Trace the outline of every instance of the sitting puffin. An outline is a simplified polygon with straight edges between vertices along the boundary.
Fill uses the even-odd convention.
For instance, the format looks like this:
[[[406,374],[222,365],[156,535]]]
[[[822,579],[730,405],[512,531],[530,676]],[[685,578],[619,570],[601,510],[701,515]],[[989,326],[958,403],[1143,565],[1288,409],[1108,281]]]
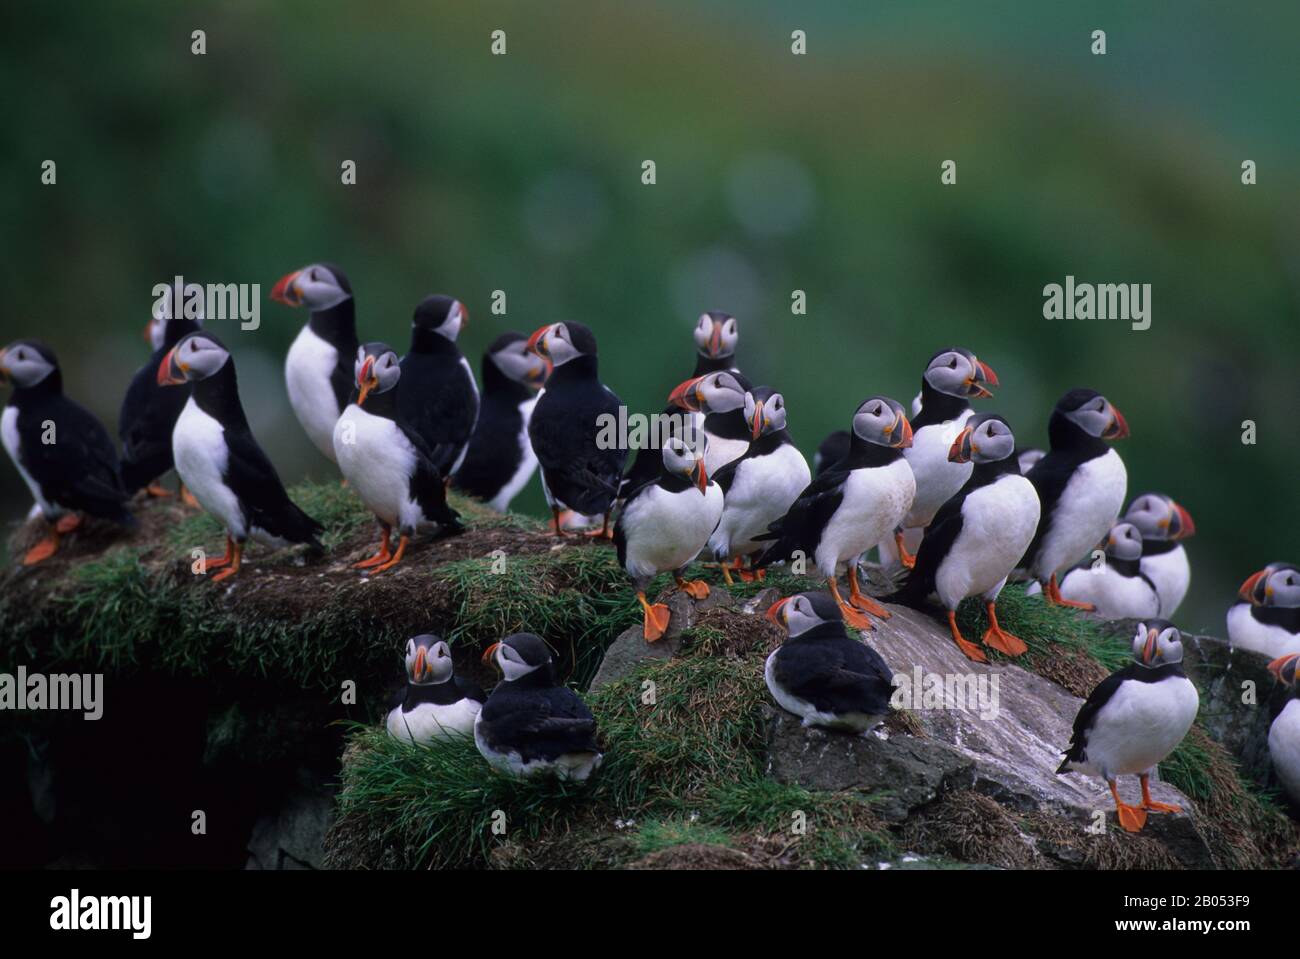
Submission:
[[[403,375],[396,353],[385,344],[375,342],[358,348],[355,364],[356,391],[334,428],[335,458],[343,474],[367,508],[374,513],[381,527],[381,542],[375,555],[353,564],[353,568],[380,574],[402,561],[409,542],[422,527],[436,523],[444,533],[460,533],[463,529],[457,513],[448,506],[444,482],[421,435],[406,421],[401,408],[399,382]],[[391,532],[395,526],[400,534],[396,551],[391,551]]]
[[[399,408],[404,418],[422,437],[440,474],[446,479],[459,468],[466,454],[479,414],[479,393],[470,366],[456,344],[458,336],[468,322],[468,311],[459,301],[449,296],[435,295],[424,298],[414,311],[410,349],[401,361],[402,387],[399,393]]]
[[[45,538],[26,552],[23,565],[33,565],[55,554],[61,535],[79,528],[83,514],[133,527],[136,522],[126,507],[127,495],[120,481],[117,455],[107,431],[89,411],[64,395],[58,360],[48,347],[34,340],[19,340],[0,351],[0,381],[12,382],[14,389],[0,417],[0,439],[32,494],[40,513],[49,524]]]
[[[1300,811],[1300,685],[1296,671],[1300,665],[1300,651],[1279,658],[1270,663],[1268,669],[1282,682],[1294,688],[1294,695],[1288,699],[1271,724],[1268,739],[1269,753],[1278,781],[1296,809]]]
[[[541,774],[552,775],[561,780],[584,781],[599,767],[602,759],[594,717],[579,695],[556,681],[551,654],[541,638],[531,633],[515,633],[486,649],[483,659],[494,663],[501,671],[504,679],[492,690],[475,723],[473,736],[480,753],[495,769],[518,778]]]
[[[901,453],[912,442],[912,430],[901,404],[887,397],[875,396],[864,401],[855,412],[852,423],[853,436],[850,451],[842,461],[816,478],[800,495],[784,517],[755,539],[773,542],[753,564],[758,568],[789,560],[809,562],[823,577],[840,607],[845,621],[856,629],[873,629],[863,611],[888,619],[889,611],[861,592],[856,569],[862,554],[897,526],[909,508],[915,491],[914,474]],[[836,573],[841,564],[849,564],[850,599],[845,601],[839,591]]]
[[[1272,659],[1300,651],[1300,568],[1288,563],[1272,563],[1248,578],[1239,589],[1240,602],[1233,605],[1227,615],[1227,628],[1231,648],[1254,651]]]
[[[1104,547],[1104,561],[1090,562],[1067,573],[1060,583],[1060,593],[1065,599],[1090,604],[1100,616],[1106,619],[1136,618],[1143,619],[1157,617],[1160,605],[1160,599],[1155,583],[1141,571],[1140,562],[1143,550],[1142,536],[1133,524],[1121,521],[1111,528]]]
[[[1057,773],[1079,771],[1106,779],[1115,802],[1120,825],[1129,832],[1141,831],[1149,812],[1179,812],[1179,807],[1151,800],[1148,775],[1181,743],[1194,721],[1199,708],[1198,691],[1182,670],[1183,650],[1179,630],[1166,620],[1154,619],[1139,624],[1133,642],[1134,663],[1108,676],[1092,692],[1076,717],[1071,744]],[[1120,798],[1116,781],[1118,775],[1139,775],[1143,798],[1140,806],[1126,805]]]
[[[1146,493],[1133,500],[1123,518],[1134,525],[1141,534],[1143,545],[1140,567],[1142,573],[1153,583],[1160,598],[1160,617],[1171,618],[1189,589],[1190,565],[1182,541],[1195,534],[1195,526],[1189,512],[1163,493]]]
[[[771,695],[783,709],[801,718],[804,726],[816,726],[865,734],[887,717],[893,691],[891,670],[877,652],[863,642],[846,636],[838,601],[825,592],[803,592],[777,602],[767,610],[766,617],[786,630],[787,638],[766,660],[764,676]]]
[[[293,504],[272,464],[252,435],[240,400],[233,358],[221,342],[209,332],[194,332],[184,337],[162,358],[156,375],[159,385],[174,386],[190,383],[189,397],[173,429],[173,454],[176,471],[202,507],[227,529],[226,552],[222,559],[205,561],[204,572],[223,567],[212,580],[217,583],[236,574],[241,566],[243,545],[248,538],[275,548],[308,543],[317,551],[321,548],[317,537],[324,527]]]
[[[505,512],[513,498],[522,490],[535,470],[537,463],[528,434],[528,425],[541,388],[550,372],[549,362],[527,349],[527,338],[517,332],[508,332],[497,338],[483,355],[481,366],[483,389],[478,419],[464,459],[451,479],[454,488],[487,503],[494,511]]]
[[[706,440],[706,469],[712,474],[747,452],[752,439],[752,431],[744,416],[745,398],[752,385],[737,373],[723,371],[689,379],[678,385],[669,396],[670,408],[687,411],[693,414],[704,414],[702,432]]]
[[[566,508],[584,515],[602,515],[601,536],[609,536],[609,514],[618,493],[627,446],[616,433],[622,401],[601,382],[598,375],[597,343],[591,331],[582,324],[569,322],[548,324],[535,331],[528,341],[528,349],[553,364],[553,370],[535,407],[528,426],[529,436],[540,466],[544,492],[552,511],[556,537],[564,537],[559,516]]]
[[[1026,475],[1039,494],[1042,513],[1035,537],[1020,564],[1042,587],[1048,603],[1090,609],[1089,604],[1066,599],[1061,595],[1056,576],[1086,555],[1105,536],[1117,518],[1126,494],[1127,476],[1123,461],[1106,442],[1129,436],[1127,422],[1103,395],[1089,389],[1072,389],[1058,401],[1049,420],[1050,450]]]
[[[311,316],[291,346],[285,360],[285,377],[290,402],[296,416],[311,441],[329,460],[334,460],[333,434],[336,421],[347,405],[353,386],[353,363],[359,344],[355,323],[355,305],[349,281],[341,269],[333,264],[316,263],[284,275],[275,285],[270,295],[272,300],[294,307],[307,305]]]
[[[1016,441],[1006,420],[995,414],[980,414],[970,417],[951,445],[949,456],[956,463],[975,463],[970,477],[958,492],[943,505],[927,528],[914,565],[901,590],[889,599],[919,608],[935,591],[946,608],[950,631],[958,647],[972,661],[987,662],[984,652],[963,637],[956,621],[956,611],[963,598],[981,595],[991,624],[982,638],[983,644],[1013,657],[1028,651],[1023,641],[999,627],[995,603],[1006,581],[1036,531],[1040,510],[1038,496],[1031,483],[1020,474],[1014,451]]]
[[[644,614],[643,635],[648,642],[661,639],[669,624],[669,608],[663,604],[650,605],[644,591],[658,573],[671,571],[679,588],[697,600],[709,596],[709,586],[701,580],[689,581],[684,578],[685,569],[706,545],[723,512],[724,496],[718,485],[709,480],[702,455],[680,439],[670,438],[662,447],[660,477],[629,492],[613,532],[619,562],[631,579]]]
[[[476,719],[487,697],[479,687],[455,675],[452,656],[448,644],[435,635],[425,634],[408,639],[405,656],[407,684],[401,703],[390,711],[386,723],[388,734],[421,746],[458,737],[472,737]]]

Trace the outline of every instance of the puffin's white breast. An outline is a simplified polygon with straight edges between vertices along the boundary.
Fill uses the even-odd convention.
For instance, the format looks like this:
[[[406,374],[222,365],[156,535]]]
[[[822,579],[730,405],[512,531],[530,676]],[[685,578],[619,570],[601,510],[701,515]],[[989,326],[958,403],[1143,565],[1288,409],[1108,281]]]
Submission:
[[[915,492],[914,474],[906,460],[901,457],[886,466],[852,470],[845,482],[841,504],[831,517],[816,549],[816,566],[824,576],[833,575],[836,566],[861,554],[878,542],[898,525],[911,505]]]
[[[1112,777],[1123,774],[1140,774],[1153,768],[1176,748],[1191,727],[1199,707],[1199,698],[1195,687],[1186,677],[1174,676],[1153,683],[1130,680],[1123,682],[1094,718],[1086,743],[1087,763],[1079,767],[1094,774]]]
[[[329,459],[334,460],[333,433],[340,411],[330,378],[338,363],[337,349],[319,336],[308,326],[304,326],[289,349],[285,363],[285,379],[290,402],[296,416],[311,441]]]
[[[1300,634],[1292,634],[1279,625],[1261,623],[1251,615],[1251,606],[1244,602],[1238,602],[1228,609],[1227,626],[1229,641],[1232,648],[1256,652],[1272,659],[1294,652],[1300,652]]]
[[[1300,700],[1292,698],[1285,706],[1271,726],[1268,739],[1269,751],[1277,777],[1292,802],[1300,807]]]
[[[633,577],[646,577],[685,566],[703,549],[717,525],[723,511],[724,499],[721,489],[711,482],[704,493],[694,486],[679,492],[669,492],[656,484],[647,487],[626,506],[620,521],[626,538],[626,567]]]
[[[1140,576],[1124,576],[1106,564],[1094,569],[1090,565],[1072,570],[1061,580],[1059,586],[1062,597],[1078,602],[1086,602],[1095,605],[1097,614],[1107,619],[1155,617],[1159,615],[1159,598],[1150,585]]]
[[[953,442],[973,413],[969,408],[961,416],[942,423],[924,426],[915,433],[912,446],[904,450],[904,456],[913,470],[916,481],[916,496],[903,523],[905,527],[923,527],[929,524],[943,504],[960,490],[973,472],[973,463],[952,463],[947,459]]]
[[[1001,583],[1020,560],[1033,537],[1039,520],[1039,499],[1031,483],[1021,475],[1007,474],[969,494],[962,503],[962,527],[936,572],[936,590],[946,607],[953,608],[966,597],[985,593]]]
[[[1123,461],[1113,449],[1108,449],[1104,454],[1081,463],[1067,482],[1059,498],[1054,505],[1049,529],[1040,545],[1032,573],[1038,578],[1045,580],[1081,559],[1106,535],[1116,519],[1123,504],[1127,486],[1127,474]],[[1050,522],[1045,515],[1042,522]]]
[[[39,485],[24,466],[21,456],[21,440],[17,425],[19,410],[11,404],[5,407],[0,417],[0,440],[14,463],[40,509],[45,516],[56,515],[60,511],[46,500]]]
[[[419,744],[449,740],[456,737],[471,737],[482,704],[470,698],[465,698],[450,704],[422,703],[405,713],[399,705],[389,713],[386,725],[389,735]]]
[[[191,396],[176,421],[172,436],[174,464],[178,476],[204,509],[223,524],[234,539],[242,540],[248,535],[243,510],[236,495],[226,484],[224,477],[229,457],[224,428],[219,421],[201,409]]]
[[[791,444],[785,444],[767,455],[744,460],[737,466],[731,486],[725,497],[724,510],[717,529],[710,538],[709,545],[717,558],[753,553],[762,544],[754,542],[752,538],[765,532],[771,523],[781,518],[811,481],[811,474],[804,456]]]
[[[513,499],[524,488],[537,466],[537,458],[533,451],[527,430],[538,397],[532,397],[522,402],[518,408],[521,418],[520,434],[515,439],[516,448],[520,449],[521,459],[514,473],[489,504],[490,508],[504,513]]]
[[[1171,619],[1187,593],[1190,581],[1190,565],[1186,551],[1180,543],[1167,552],[1142,557],[1140,561],[1140,570],[1153,582],[1160,597],[1160,617]]]
[[[413,528],[421,523],[422,513],[412,499],[410,483],[416,466],[416,452],[410,441],[393,420],[371,414],[354,404],[350,404],[337,421],[333,437],[335,457],[343,474],[362,501],[381,521],[389,525]]]

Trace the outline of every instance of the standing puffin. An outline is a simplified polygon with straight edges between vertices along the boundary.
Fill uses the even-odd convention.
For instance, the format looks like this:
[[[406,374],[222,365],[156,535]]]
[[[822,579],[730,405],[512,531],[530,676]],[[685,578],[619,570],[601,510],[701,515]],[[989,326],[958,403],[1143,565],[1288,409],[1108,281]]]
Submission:
[[[565,536],[560,524],[560,512],[567,508],[583,515],[602,515],[601,537],[609,535],[609,514],[619,489],[626,452],[625,445],[617,435],[610,437],[619,422],[620,398],[599,381],[596,341],[590,329],[579,323],[568,322],[545,325],[532,333],[527,348],[554,366],[534,409],[527,431],[540,466],[544,492],[551,508],[557,537]]]
[[[504,679],[492,690],[475,723],[473,736],[480,753],[495,768],[516,778],[545,774],[564,780],[585,781],[599,766],[602,759],[594,717],[579,695],[556,681],[551,654],[541,638],[531,633],[515,633],[490,646],[484,653],[484,662],[492,661],[501,671]]]
[[[423,745],[459,737],[472,737],[476,720],[486,696],[479,687],[455,675],[452,656],[448,644],[435,635],[424,634],[409,639],[406,646],[405,659],[407,683],[402,701],[388,715],[386,725],[388,733],[394,737]]]
[[[1300,568],[1288,563],[1272,563],[1248,578],[1239,589],[1240,602],[1232,606],[1227,615],[1228,636],[1232,649],[1242,649],[1257,652],[1269,658],[1277,658],[1300,650]]]
[[[449,296],[435,295],[424,298],[414,311],[410,350],[401,360],[402,386],[399,395],[399,408],[406,421],[420,434],[431,453],[431,459],[444,478],[449,478],[464,460],[479,414],[479,394],[471,368],[457,346],[457,337],[468,323],[468,310],[457,300]]]
[[[1130,434],[1123,415],[1102,395],[1091,389],[1072,389],[1058,401],[1049,420],[1050,451],[1026,474],[1038,493],[1043,513],[1035,537],[1020,564],[1042,587],[1048,603],[1090,609],[1089,604],[1065,599],[1057,586],[1057,575],[1083,557],[1105,536],[1117,518],[1126,494],[1127,475],[1124,463],[1106,441],[1122,439]]]
[[[248,538],[277,549],[293,544],[309,544],[318,551],[321,547],[317,537],[324,527],[293,504],[271,462],[253,437],[239,397],[235,365],[230,353],[216,337],[203,331],[184,336],[163,358],[157,371],[157,382],[168,387],[190,383],[189,397],[173,429],[173,454],[176,471],[202,507],[227,529],[226,552],[221,559],[206,561],[205,572],[224,567],[212,580],[219,583],[240,570],[243,546]]]
[[[865,734],[888,716],[892,692],[892,671],[876,651],[862,641],[846,636],[839,604],[831,595],[821,592],[802,592],[773,604],[765,616],[787,631],[787,639],[765,660],[765,682],[774,699],[783,709],[801,718],[804,726],[816,726]]]
[[[644,614],[643,635],[648,642],[660,639],[670,623],[667,605],[649,603],[644,590],[658,573],[671,571],[679,588],[697,600],[709,596],[709,586],[702,581],[687,581],[684,577],[685,568],[707,544],[723,512],[724,494],[717,484],[709,480],[702,455],[677,438],[669,438],[661,449],[662,468],[658,478],[629,492],[613,532],[619,562],[631,579]]]
[[[286,274],[276,283],[270,295],[272,300],[294,307],[307,305],[311,316],[289,349],[285,364],[286,387],[294,413],[313,444],[330,460],[334,460],[333,435],[335,422],[347,405],[353,387],[353,363],[359,344],[355,323],[355,305],[350,283],[341,269],[333,264],[317,263]]]
[[[1268,739],[1269,754],[1279,782],[1295,807],[1300,811],[1300,684],[1297,670],[1300,665],[1300,651],[1280,657],[1269,664],[1269,670],[1282,682],[1292,687],[1295,694],[1288,699],[1271,724]]]
[[[421,527],[437,523],[444,532],[461,533],[458,514],[447,505],[445,483],[423,439],[405,419],[401,407],[399,382],[403,375],[396,353],[385,344],[376,342],[358,348],[355,364],[356,392],[335,426],[333,440],[336,460],[344,476],[365,505],[374,513],[381,527],[381,541],[377,554],[353,564],[353,568],[368,570],[372,574],[384,572],[400,562],[410,541]],[[396,551],[391,551],[391,532],[396,526],[399,537]]]
[[[981,414],[970,417],[951,445],[949,456],[956,463],[975,463],[970,477],[958,492],[943,505],[925,531],[915,563],[902,589],[890,599],[918,607],[935,591],[946,608],[949,627],[955,643],[970,660],[987,662],[985,653],[962,636],[956,621],[956,611],[963,598],[981,595],[991,624],[981,639],[985,645],[1014,657],[1028,651],[1023,641],[999,627],[995,604],[1004,584],[1035,533],[1040,513],[1039,497],[1031,483],[1020,474],[1014,451],[1016,441],[1006,420],[995,414]]]
[[[918,541],[920,531],[929,524],[943,504],[959,491],[972,473],[971,463],[950,460],[948,453],[972,412],[969,399],[992,397],[986,386],[999,386],[996,373],[968,350],[955,347],[941,350],[932,356],[923,372],[919,413],[911,420],[914,433],[912,446],[904,454],[915,475],[917,491],[912,505],[892,539],[881,544],[881,559],[886,562],[895,553],[904,567],[911,567],[916,560],[907,547],[907,536]]]
[[[526,485],[538,465],[528,435],[528,425],[541,388],[549,373],[549,362],[528,350],[526,337],[516,332],[508,332],[495,339],[481,359],[483,390],[477,423],[464,458],[451,479],[453,487],[487,503],[494,510],[505,513],[511,501]]]
[[[64,395],[61,372],[54,352],[36,340],[19,340],[0,351],[0,381],[12,382],[14,389],[0,417],[0,439],[31,492],[41,514],[49,524],[45,537],[25,553],[23,565],[33,565],[53,555],[58,549],[60,535],[79,528],[83,514],[133,527],[136,522],[125,506],[127,495],[121,484],[117,455],[107,431],[89,411]]]
[[[1140,569],[1155,586],[1160,598],[1160,617],[1171,618],[1188,591],[1190,580],[1190,564],[1181,541],[1195,534],[1195,526],[1189,512],[1165,494],[1147,493],[1133,500],[1123,518],[1135,526],[1141,534],[1143,545]]]
[[[711,474],[743,455],[748,449],[753,438],[750,426],[744,417],[745,398],[752,385],[739,374],[728,370],[692,378],[678,385],[669,396],[669,406],[688,411],[693,414],[705,413],[701,430],[706,440],[706,467]]]
[[[825,579],[847,623],[858,630],[873,628],[863,611],[888,619],[890,613],[861,591],[855,568],[863,553],[896,527],[909,508],[915,491],[915,478],[902,453],[912,442],[912,429],[900,403],[881,395],[866,399],[855,412],[852,422],[853,437],[848,455],[835,466],[819,475],[801,494],[786,514],[756,539],[774,541],[753,565],[760,568],[780,561],[794,559],[798,551]],[[850,600],[842,599],[836,577],[839,565],[849,564]]]
[[[1155,584],[1141,569],[1143,539],[1136,526],[1127,522],[1119,522],[1110,529],[1104,548],[1104,561],[1087,563],[1068,572],[1060,582],[1060,595],[1068,600],[1089,604],[1104,619],[1138,618],[1143,619],[1158,617],[1160,598]]]
[[[732,582],[729,562],[733,560],[738,568],[742,557],[752,556],[763,545],[755,538],[786,513],[811,481],[811,474],[806,461],[792,441],[786,429],[787,413],[783,395],[767,387],[758,387],[746,394],[744,413],[753,440],[744,455],[726,465],[713,477],[725,496],[722,516],[708,544],[713,556],[719,562],[728,585]],[[741,570],[742,579],[753,575]]]
[[[1193,724],[1199,708],[1198,691],[1182,670],[1183,649],[1179,630],[1166,620],[1152,619],[1138,625],[1133,642],[1134,663],[1108,676],[1094,689],[1076,717],[1071,743],[1057,774],[1076,771],[1105,778],[1115,802],[1120,825],[1128,832],[1141,831],[1149,812],[1178,812],[1181,808],[1151,800],[1149,789],[1149,774],[1179,745]],[[1142,797],[1141,806],[1126,805],[1119,797],[1117,776],[1135,774],[1140,778]]]

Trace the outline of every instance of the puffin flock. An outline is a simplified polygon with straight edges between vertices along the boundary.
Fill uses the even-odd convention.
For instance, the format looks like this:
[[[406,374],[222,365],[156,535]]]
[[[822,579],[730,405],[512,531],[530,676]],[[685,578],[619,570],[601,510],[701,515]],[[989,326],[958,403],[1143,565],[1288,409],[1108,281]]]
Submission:
[[[723,311],[702,313],[694,330],[696,361],[692,375],[670,392],[665,410],[676,429],[640,448],[628,466],[626,443],[608,443],[602,427],[626,408],[600,378],[594,332],[577,322],[549,323],[529,335],[503,333],[484,352],[478,379],[456,343],[469,313],[455,297],[429,296],[415,308],[408,352],[358,339],[352,286],[339,266],[319,262],[288,273],[273,286],[272,300],[309,313],[285,360],[285,384],[292,409],[306,434],[378,522],[376,552],[353,566],[375,576],[403,562],[413,539],[427,531],[452,536],[465,528],[446,496],[451,488],[503,512],[538,470],[557,538],[577,529],[612,541],[642,611],[644,640],[657,642],[669,627],[669,608],[646,595],[655,576],[670,572],[678,589],[702,600],[710,586],[686,573],[701,556],[718,565],[726,584],[759,578],[778,563],[822,580],[826,588],[781,599],[766,614],[787,636],[765,663],[765,682],[776,704],[811,725],[866,735],[890,712],[892,670],[860,634],[891,615],[885,602],[926,609],[937,598],[956,646],[973,662],[1025,654],[1027,644],[998,624],[997,601],[1007,580],[1021,580],[1046,603],[1138,620],[1131,663],[1099,684],[1078,713],[1059,773],[1079,771],[1107,781],[1124,830],[1140,830],[1148,813],[1174,810],[1151,799],[1147,778],[1184,738],[1199,709],[1198,693],[1182,671],[1182,639],[1172,620],[1190,584],[1190,564],[1182,542],[1196,530],[1189,512],[1167,495],[1147,492],[1128,503],[1126,467],[1111,443],[1129,436],[1128,422],[1105,395],[1086,387],[1067,390],[1050,413],[1047,450],[1022,447],[1005,417],[971,408],[1000,384],[992,368],[963,347],[942,348],[927,361],[909,414],[894,398],[871,395],[855,407],[846,429],[825,437],[810,467],[787,431],[788,406],[779,390],[750,383],[735,363],[739,323]],[[38,340],[22,339],[0,350],[0,375],[13,386],[0,426],[4,447],[31,491],[45,535],[21,560],[28,566],[46,561],[86,516],[133,527],[132,497],[170,495],[157,481],[174,467],[184,496],[226,529],[226,555],[205,563],[214,583],[238,575],[248,539],[276,549],[301,544],[317,555],[323,526],[296,506],[251,430],[240,400],[233,353],[197,319],[164,305],[145,330],[154,352],[128,385],[118,418],[121,454],[94,415],[65,395],[56,354]],[[455,674],[449,644],[430,634],[406,643],[406,691],[385,722],[391,735],[427,746],[471,736],[487,763],[508,774],[586,780],[602,763],[596,722],[581,698],[558,679],[547,643],[529,632],[495,642],[483,656],[503,675],[489,695]],[[1300,566],[1273,562],[1247,578],[1226,617],[1231,646],[1268,656],[1272,674],[1295,691],[1270,727],[1269,748],[1280,784],[1300,806]],[[894,594],[874,599],[861,588],[860,565],[874,547],[884,568],[902,577]],[[983,603],[990,625],[977,644],[958,629],[957,608],[969,597]],[[1140,777],[1141,805],[1123,803],[1116,784],[1121,774]]]

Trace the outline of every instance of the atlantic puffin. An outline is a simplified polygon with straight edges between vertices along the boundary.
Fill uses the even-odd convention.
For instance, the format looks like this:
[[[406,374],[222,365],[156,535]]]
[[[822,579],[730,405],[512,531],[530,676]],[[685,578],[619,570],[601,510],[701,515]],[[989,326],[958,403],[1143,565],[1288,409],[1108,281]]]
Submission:
[[[1294,652],[1278,658],[1269,664],[1269,670],[1282,682],[1292,687],[1295,694],[1288,699],[1271,724],[1268,739],[1269,754],[1278,780],[1293,805],[1300,811],[1300,683],[1296,672],[1300,664],[1300,652]]]
[[[384,343],[374,342],[359,346],[354,364],[356,389],[334,428],[334,456],[346,480],[380,523],[381,541],[377,554],[353,564],[353,568],[367,570],[373,575],[390,569],[403,559],[408,544],[420,529],[436,523],[441,532],[453,534],[463,531],[458,514],[447,505],[445,483],[423,438],[404,417],[400,401],[402,370],[396,353]],[[393,527],[399,532],[396,551],[390,548]]]
[[[1067,600],[1089,604],[1104,619],[1136,618],[1141,619],[1158,617],[1160,598],[1156,585],[1141,569],[1143,539],[1136,526],[1127,522],[1118,522],[1110,529],[1104,547],[1104,559],[1099,561],[1087,560],[1083,565],[1068,572],[1060,582],[1060,594]]]
[[[1140,567],[1142,572],[1154,585],[1160,597],[1160,617],[1171,618],[1186,595],[1190,581],[1190,563],[1181,541],[1195,534],[1195,525],[1188,511],[1168,496],[1160,493],[1146,493],[1134,499],[1123,516],[1124,520],[1133,524],[1142,535],[1143,547]]]
[[[495,769],[516,777],[550,775],[562,780],[586,781],[603,761],[594,716],[576,692],[557,682],[550,651],[540,637],[530,633],[515,633],[485,650],[483,661],[494,663],[502,672],[504,679],[493,688],[475,722],[474,735],[479,752]]]
[[[505,513],[513,499],[525,486],[538,465],[528,434],[528,426],[541,389],[550,371],[550,363],[528,349],[526,337],[516,332],[506,332],[491,343],[481,360],[482,394],[477,423],[463,461],[451,478],[454,488],[486,503],[494,510]]]
[[[969,418],[950,446],[949,457],[956,463],[974,463],[971,474],[960,490],[941,507],[927,528],[914,565],[900,591],[889,599],[920,607],[931,593],[937,593],[947,612],[949,629],[958,647],[972,661],[987,662],[985,653],[962,636],[956,621],[956,610],[963,599],[981,595],[990,623],[982,638],[983,644],[1013,657],[1028,651],[1023,641],[999,627],[995,603],[1008,577],[1035,533],[1040,515],[1038,496],[1032,484],[1020,474],[1014,451],[1016,439],[1004,418],[995,414],[979,414]]]
[[[1232,648],[1254,651],[1272,659],[1300,651],[1300,567],[1287,563],[1272,563],[1247,578],[1238,592],[1241,601],[1232,606],[1227,615],[1228,638]]]
[[[970,398],[987,398],[993,395],[987,387],[1000,385],[995,372],[968,350],[958,347],[941,349],[931,357],[922,375],[919,412],[912,420],[913,444],[904,454],[915,475],[917,491],[911,507],[890,541],[881,543],[881,560],[887,564],[895,557],[905,567],[911,567],[916,559],[907,546],[908,535],[914,542],[945,502],[958,492],[971,474],[972,464],[952,461],[948,455],[955,439],[972,413]]]
[[[725,580],[731,585],[731,563],[738,567],[742,559],[759,551],[764,544],[755,539],[786,513],[812,479],[807,462],[792,441],[787,430],[787,410],[783,395],[768,387],[757,387],[745,395],[744,415],[753,440],[744,455],[726,465],[713,476],[725,496],[722,516],[708,544],[714,558],[720,563]],[[750,574],[741,570],[742,578],[749,578]]]
[[[552,323],[535,330],[528,342],[529,350],[552,363],[553,369],[535,407],[527,431],[540,467],[544,492],[551,508],[556,536],[565,536],[558,519],[565,508],[586,515],[602,515],[601,536],[609,536],[609,514],[618,492],[627,451],[623,437],[616,436],[621,400],[599,380],[596,339],[589,328],[577,322]]]
[[[783,709],[801,718],[804,726],[814,726],[865,734],[887,718],[893,691],[891,670],[879,654],[867,644],[846,635],[840,606],[830,594],[821,592],[802,592],[774,603],[765,616],[788,632],[786,640],[766,659],[764,675],[768,691]]]
[[[121,483],[117,455],[107,431],[89,411],[64,395],[61,372],[54,352],[36,340],[19,340],[0,351],[0,381],[11,382],[14,388],[0,418],[0,439],[28,487],[48,526],[45,537],[25,553],[23,565],[33,565],[55,554],[61,535],[79,528],[84,514],[132,528],[136,523],[126,506],[127,494]]]
[[[461,464],[466,454],[479,413],[480,403],[478,388],[470,366],[457,345],[457,338],[469,321],[468,311],[456,298],[434,294],[422,300],[414,310],[410,348],[401,361],[402,387],[399,393],[399,407],[404,418],[421,435],[430,451],[432,460],[444,478],[449,478]]]
[[[847,455],[850,445],[850,433],[846,430],[836,430],[828,434],[819,445],[814,455],[813,472],[815,476],[834,466]]]
[[[1142,830],[1149,812],[1178,812],[1181,808],[1150,799],[1149,774],[1179,745],[1193,724],[1199,708],[1199,694],[1182,669],[1183,650],[1180,631],[1166,620],[1152,619],[1138,625],[1133,642],[1134,663],[1108,676],[1094,689],[1076,717],[1071,742],[1057,773],[1082,772],[1106,779],[1116,805],[1119,823],[1128,832]],[[1141,780],[1142,798],[1140,806],[1127,805],[1119,798],[1117,776],[1137,774]]]
[[[652,579],[661,572],[672,572],[678,588],[697,600],[709,596],[709,586],[701,580],[687,581],[684,575],[687,566],[707,544],[723,513],[724,495],[719,486],[708,478],[702,450],[694,450],[678,438],[669,438],[661,449],[661,472],[657,478],[629,492],[614,529],[614,540],[620,565],[630,577],[643,612],[643,637],[648,641],[660,640],[669,625],[669,608],[663,604],[650,605],[644,592]]]
[[[752,441],[751,429],[744,416],[745,398],[752,386],[739,372],[721,371],[692,378],[678,385],[669,396],[669,407],[705,415],[700,430],[706,439],[706,467],[711,474],[743,455]]]
[[[393,737],[421,745],[463,737],[472,737],[476,719],[487,697],[479,687],[454,674],[454,665],[449,645],[436,635],[424,634],[407,640],[405,655],[407,682],[402,701],[387,714],[386,729]]]
[[[227,348],[211,333],[197,332],[184,336],[160,361],[156,381],[163,386],[190,384],[189,396],[173,430],[173,456],[177,474],[204,509],[227,528],[225,556],[206,561],[204,572],[220,569],[211,581],[220,582],[239,572],[244,544],[248,538],[277,549],[294,544],[309,544],[315,551],[321,548],[318,538],[324,527],[293,504],[272,464],[253,436],[239,397],[235,364]]]
[[[1065,599],[1060,593],[1056,576],[1087,554],[1105,536],[1117,518],[1126,496],[1127,475],[1124,463],[1107,442],[1129,436],[1128,426],[1122,414],[1102,395],[1091,389],[1077,388],[1069,391],[1058,401],[1048,422],[1050,450],[1026,475],[1039,494],[1042,514],[1036,534],[1020,564],[1042,587],[1046,601],[1053,604],[1089,609],[1089,604]]]
[[[353,388],[353,363],[359,344],[355,323],[355,303],[348,278],[338,266],[326,263],[316,263],[286,274],[275,285],[270,295],[272,300],[294,307],[306,305],[311,315],[289,349],[285,363],[286,384],[291,405],[297,418],[313,444],[330,460],[334,460],[333,436],[335,423],[347,404]]]
[[[913,472],[902,454],[912,441],[912,428],[900,403],[887,397],[873,396],[862,402],[853,415],[851,448],[847,456],[832,468],[822,473],[805,489],[786,514],[755,539],[772,542],[753,564],[757,569],[780,561],[803,560],[823,575],[848,624],[857,629],[873,629],[864,611],[886,619],[890,613],[860,590],[856,567],[863,553],[897,526],[909,508],[916,489]],[[841,564],[849,564],[850,600],[842,598],[835,575]]]

